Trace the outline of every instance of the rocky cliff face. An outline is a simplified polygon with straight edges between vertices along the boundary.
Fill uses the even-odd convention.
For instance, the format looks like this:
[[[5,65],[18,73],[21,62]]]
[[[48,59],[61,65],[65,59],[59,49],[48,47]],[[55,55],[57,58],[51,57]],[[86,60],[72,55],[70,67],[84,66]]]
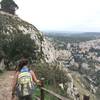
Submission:
[[[46,62],[51,63],[55,62],[56,60],[56,51],[52,44],[48,39],[47,37],[42,38],[45,40],[42,42],[42,49],[44,56]]]
[[[20,33],[20,32],[24,34],[30,34],[32,39],[33,39],[35,43],[38,47],[38,52],[42,53],[45,60],[47,62],[51,63],[55,60],[53,55],[52,54],[52,50],[54,49],[52,45],[50,43],[37,28],[31,24],[21,19],[16,15],[12,15],[4,12],[2,11],[0,11],[0,34],[3,33],[1,34],[9,35],[9,36],[13,34]]]
[[[1,23],[0,28],[0,32],[2,32],[4,34],[10,34],[8,35],[17,33],[22,32],[24,34],[31,34],[31,38],[34,39],[37,45],[40,45],[42,36],[41,32],[39,32],[39,31],[36,27],[32,25],[27,22],[24,21],[18,17],[19,16],[9,14],[2,11],[0,11],[0,25]]]

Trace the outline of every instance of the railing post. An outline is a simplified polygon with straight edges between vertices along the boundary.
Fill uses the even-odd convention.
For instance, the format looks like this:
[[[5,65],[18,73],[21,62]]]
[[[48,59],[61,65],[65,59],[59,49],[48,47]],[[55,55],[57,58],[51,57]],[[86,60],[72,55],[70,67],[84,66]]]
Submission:
[[[88,96],[84,95],[83,98],[83,100],[89,100],[91,98]]]
[[[63,100],[61,99],[57,98],[59,99],[57,100]]]
[[[40,100],[44,100],[44,89],[43,91],[42,87],[44,87],[44,78],[41,78],[41,94]]]

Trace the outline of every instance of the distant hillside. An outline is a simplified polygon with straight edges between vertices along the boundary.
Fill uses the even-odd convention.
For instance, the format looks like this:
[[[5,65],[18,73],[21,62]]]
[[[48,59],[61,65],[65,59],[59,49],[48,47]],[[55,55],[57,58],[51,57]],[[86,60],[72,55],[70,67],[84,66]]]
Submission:
[[[45,35],[48,37],[52,38],[56,41],[57,40],[59,40],[63,42],[63,41],[66,42],[72,42],[70,43],[74,42],[78,42],[87,41],[91,40],[98,39],[100,38],[100,33],[98,32],[91,32],[77,33],[72,33],[68,32],[70,33],[66,32],[60,32],[62,33],[58,32],[45,32]]]
[[[83,32],[85,33],[77,34],[72,34],[71,37],[72,35],[74,36],[77,35],[75,36],[85,37],[89,37],[95,39],[100,38],[100,32]]]
[[[73,32],[61,31],[43,31],[44,34],[49,35],[61,35],[62,37],[62,35],[66,36],[71,35],[100,35],[100,32]]]

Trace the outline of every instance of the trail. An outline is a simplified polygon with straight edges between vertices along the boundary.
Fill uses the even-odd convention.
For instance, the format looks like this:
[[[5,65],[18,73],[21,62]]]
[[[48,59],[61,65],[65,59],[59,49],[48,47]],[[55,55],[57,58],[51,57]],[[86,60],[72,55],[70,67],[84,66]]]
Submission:
[[[12,85],[11,87],[14,73],[14,71],[7,71],[2,74],[0,74],[0,100],[11,100],[11,95]]]

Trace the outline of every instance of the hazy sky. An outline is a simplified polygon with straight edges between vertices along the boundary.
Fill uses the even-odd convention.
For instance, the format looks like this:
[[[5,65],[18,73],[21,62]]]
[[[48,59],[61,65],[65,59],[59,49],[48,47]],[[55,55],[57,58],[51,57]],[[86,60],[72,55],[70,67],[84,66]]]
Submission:
[[[17,10],[17,13],[20,17],[36,26],[39,30],[52,30],[69,31],[100,31],[100,0],[14,0],[18,5],[19,6],[19,10]]]

